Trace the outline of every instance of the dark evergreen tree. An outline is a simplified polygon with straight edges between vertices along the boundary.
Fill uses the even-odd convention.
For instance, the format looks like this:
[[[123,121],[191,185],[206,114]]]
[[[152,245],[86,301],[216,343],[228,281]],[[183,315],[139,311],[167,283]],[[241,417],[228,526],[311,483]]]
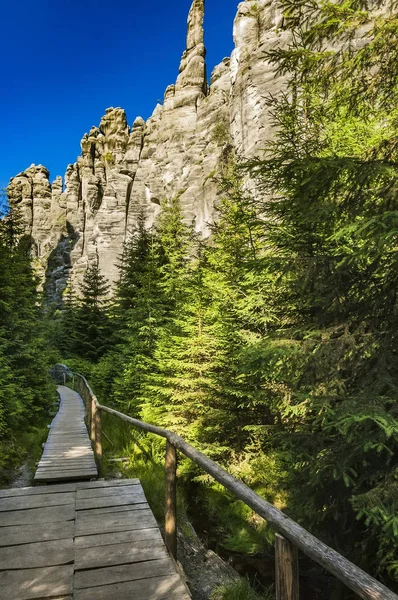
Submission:
[[[184,288],[182,273],[188,262],[189,256],[189,228],[183,224],[179,198],[162,202],[162,212],[155,230],[149,233],[142,230],[135,243],[137,247],[146,248],[146,259],[144,263],[139,256],[140,267],[136,270],[131,268],[137,261],[137,255],[134,251],[131,255],[130,273],[134,273],[134,304],[127,312],[127,331],[125,353],[126,359],[123,374],[119,381],[119,390],[117,394],[125,398],[131,398],[130,409],[140,413],[149,402],[154,412],[157,401],[154,384],[159,368],[158,362],[154,357],[160,338],[168,325],[172,322]]]
[[[134,307],[137,295],[142,285],[142,278],[146,269],[146,264],[151,248],[152,238],[152,234],[146,227],[146,218],[144,212],[140,212],[138,216],[138,222],[135,230],[124,246],[119,269],[120,275],[116,291],[116,309],[120,319],[124,321],[127,311]]]
[[[11,207],[6,216],[0,220],[0,401],[0,469],[4,466],[2,461],[7,461],[14,445],[17,445],[21,431],[34,424],[48,407],[52,399],[53,389],[48,378],[49,358],[46,347],[40,309],[40,298],[37,292],[37,280],[32,269],[30,252],[31,248],[30,240],[24,234],[19,213],[15,207]]]
[[[82,358],[89,360],[96,361],[104,355],[111,345],[112,341],[112,326],[110,316],[110,286],[106,279],[101,273],[97,263],[88,268],[84,276],[80,291],[81,297],[78,303],[76,310],[72,311],[74,323],[74,332],[72,332],[74,339],[74,353]]]

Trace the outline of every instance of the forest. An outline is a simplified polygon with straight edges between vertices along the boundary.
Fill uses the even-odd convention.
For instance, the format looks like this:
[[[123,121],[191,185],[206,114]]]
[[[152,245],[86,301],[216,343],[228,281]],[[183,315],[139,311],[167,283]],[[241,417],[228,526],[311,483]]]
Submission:
[[[113,292],[96,264],[87,269],[81,289],[67,288],[62,307],[49,305],[38,289],[29,243],[15,207],[0,222],[0,470],[19,452],[30,424],[38,423],[52,402],[53,389],[46,372],[58,361],[87,376],[100,401],[130,415],[175,431],[338,551],[396,591],[398,587],[398,297],[398,17],[395,7],[375,18],[366,1],[318,2],[311,0],[284,0],[284,28],[291,33],[289,46],[272,50],[267,57],[286,80],[285,90],[267,99],[276,134],[262,158],[248,162],[234,153],[226,138],[224,160],[218,175],[217,213],[208,239],[202,239],[183,218],[179,197],[164,199],[157,225],[147,229],[144,210],[120,258],[119,279]],[[187,462],[181,461],[180,473],[186,489],[194,489],[197,502],[206,513],[222,551],[256,556],[271,548],[272,534],[265,524]],[[160,461],[161,448],[151,439],[135,460]],[[333,598],[349,597],[336,588]],[[139,452],[132,441],[130,452]]]

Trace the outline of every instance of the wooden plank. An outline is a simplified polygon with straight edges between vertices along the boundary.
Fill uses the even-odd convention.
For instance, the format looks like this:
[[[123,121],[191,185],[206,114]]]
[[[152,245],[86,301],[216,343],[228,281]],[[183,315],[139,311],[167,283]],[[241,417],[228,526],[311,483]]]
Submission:
[[[48,455],[41,459],[38,466],[42,467],[47,465],[56,464],[83,464],[81,465],[88,464],[95,464],[93,457],[89,455],[76,457],[66,456],[62,456]]]
[[[85,470],[81,469],[79,470],[53,471],[41,471],[35,475],[34,480],[38,482],[46,482],[71,481],[75,481],[91,479],[95,478],[97,474],[96,471],[90,470]]]
[[[49,494],[33,495],[10,498],[0,500],[0,512],[16,510],[20,510],[43,507],[58,506],[70,504],[75,504],[75,492],[70,492],[68,493]]]
[[[89,489],[77,489],[77,500],[87,499],[92,498],[104,497],[116,494],[120,497],[126,495],[124,494],[139,493],[137,492],[143,493],[142,487],[138,484],[133,485],[101,488],[97,487]]]
[[[0,570],[27,569],[52,566],[60,565],[73,564],[74,558],[74,543],[72,537],[68,539],[54,541],[24,544],[20,546],[14,546],[2,548],[0,552]]]
[[[0,527],[19,525],[26,525],[42,523],[45,524],[73,520],[75,516],[75,509],[74,505],[64,505],[64,506],[44,508],[39,508],[24,510],[4,512],[0,514]]]
[[[65,459],[63,460],[52,460],[45,463],[40,462],[39,469],[42,470],[52,469],[65,470],[75,470],[81,468],[88,469],[92,469],[95,465],[91,459],[88,461],[78,461]]]
[[[141,542],[112,544],[107,546],[97,546],[90,548],[76,549],[75,560],[75,570],[91,569],[145,561],[168,558],[167,551],[162,540],[157,541],[153,540],[145,540]]]
[[[41,473],[37,476],[35,476],[34,481],[40,482],[51,483],[56,483],[66,481],[80,481],[84,480],[93,479],[97,476],[97,472],[71,471],[69,472],[55,472],[54,474],[48,473]]]
[[[47,523],[45,527],[42,525],[32,525],[10,526],[0,529],[0,547],[5,546],[9,546],[37,542],[57,540],[63,540],[74,537],[75,526],[74,521],[64,521],[66,522],[52,523]]]
[[[75,545],[76,549],[91,548],[99,546],[123,543],[133,543],[146,540],[162,541],[162,537],[158,528],[154,527],[155,528],[148,528],[139,530],[115,532],[112,533],[75,537]]]
[[[108,496],[96,498],[84,499],[78,499],[76,502],[76,510],[84,510],[96,508],[112,507],[116,506],[131,505],[142,503],[146,503],[146,498],[142,491],[134,494],[127,494],[123,496]]]
[[[108,600],[112,599],[123,600],[190,600],[190,597],[185,586],[177,574],[160,577],[153,577],[126,583],[118,583],[104,586],[76,590],[74,596],[74,600]]]
[[[20,488],[13,488],[2,490],[0,490],[0,498],[16,497],[23,496],[37,495],[44,494],[54,494],[68,492],[76,492],[76,483],[71,483],[69,484],[61,484],[54,486],[40,486]]]
[[[86,459],[86,458],[91,456],[92,455],[92,451],[91,450],[87,450],[84,454],[82,453],[75,454],[71,451],[69,450],[66,452],[57,452],[59,451],[52,452],[54,451],[48,452],[44,451],[43,455],[42,455],[45,460],[52,459],[52,458],[67,459],[79,459],[81,458]]]
[[[68,466],[57,469],[58,468],[45,467],[41,468],[36,472],[35,479],[40,479],[40,474],[55,474],[59,473],[64,474],[70,474],[71,477],[80,472],[86,475],[95,474],[92,476],[96,476],[97,472],[94,468],[90,467],[72,468],[66,468]]]
[[[79,516],[93,515],[106,514],[111,514],[120,512],[133,511],[139,511],[146,510],[150,509],[148,503],[144,502],[143,503],[132,505],[131,504],[113,507],[107,507],[92,509],[82,510],[78,512]],[[139,515],[136,516],[139,518]]]
[[[125,486],[135,484],[140,484],[139,479],[128,479],[122,480],[98,480],[94,482],[83,482],[77,484],[77,490],[97,488],[117,487],[121,486]]]
[[[148,528],[157,526],[156,520],[150,510],[131,511],[132,510],[113,514],[104,514],[100,521],[97,515],[89,515],[81,517],[77,513],[76,520],[76,535],[80,536],[101,533],[107,533]]]
[[[161,559],[127,565],[122,565],[75,572],[74,584],[75,590],[83,588],[94,587],[142,579],[146,579],[154,576],[171,575],[175,573],[174,566],[170,558]]]
[[[45,465],[39,466],[38,471],[48,471],[57,470],[62,471],[89,470],[93,470],[93,462],[85,463],[69,463],[68,461],[64,461],[61,463],[52,463]]]
[[[7,571],[0,572],[0,588],[2,596],[5,600],[29,600],[49,598],[56,598],[60,596],[71,596],[73,591],[73,565],[66,566],[46,567],[47,568]]]

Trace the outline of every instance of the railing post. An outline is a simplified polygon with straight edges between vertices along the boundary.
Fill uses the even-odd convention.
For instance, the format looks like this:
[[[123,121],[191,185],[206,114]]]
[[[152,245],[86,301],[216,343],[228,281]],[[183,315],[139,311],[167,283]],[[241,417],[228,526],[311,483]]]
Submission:
[[[176,448],[167,439],[166,446],[166,458],[165,462],[166,480],[166,501],[165,524],[165,544],[171,555],[176,559],[177,557],[177,478],[176,474],[177,468],[177,457]]]
[[[96,457],[99,475],[102,476],[103,467],[103,463],[102,461],[103,457],[102,446],[102,418],[101,411],[96,406],[95,415],[95,455]]]
[[[93,440],[92,432],[93,422],[92,418],[93,414],[93,402],[91,397],[88,392],[83,383],[82,387],[82,391],[78,393],[84,398],[84,403],[86,407],[87,419],[87,427],[90,433],[90,439]]]
[[[297,547],[281,535],[277,533],[275,537],[275,568],[276,590],[276,600],[299,600],[299,578],[298,551]]]
[[[102,426],[101,413],[96,404],[93,398],[90,404],[91,408],[90,413],[91,413],[91,417],[90,437],[95,455],[96,460],[98,469],[100,476],[102,473]]]
[[[96,418],[95,420],[96,407],[95,402],[93,398],[90,398],[89,403],[88,401],[89,409],[89,420],[90,438],[93,445],[94,446],[95,445],[96,433]]]
[[[66,373],[64,370],[63,375],[63,383],[65,387],[66,385]]]

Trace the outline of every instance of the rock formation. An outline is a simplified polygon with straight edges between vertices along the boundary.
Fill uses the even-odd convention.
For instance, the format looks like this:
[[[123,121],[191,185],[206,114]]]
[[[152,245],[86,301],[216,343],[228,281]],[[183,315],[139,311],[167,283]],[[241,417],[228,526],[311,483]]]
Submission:
[[[26,225],[26,230],[33,238],[37,256],[50,297],[58,300],[69,279],[77,286],[88,265],[97,259],[105,276],[113,282],[117,276],[116,264],[124,242],[134,228],[140,210],[146,211],[149,227],[159,213],[161,200],[178,194],[181,198],[185,218],[206,236],[213,217],[217,188],[214,176],[220,171],[228,149],[234,149],[239,156],[250,157],[261,154],[272,134],[266,106],[266,96],[280,85],[264,55],[284,34],[277,30],[281,16],[276,9],[274,0],[247,0],[239,4],[234,26],[235,51],[215,68],[208,84],[206,70],[203,22],[204,16],[204,0],[194,0],[189,13],[186,49],[183,54],[176,83],[166,89],[163,105],[158,105],[147,122],[138,117],[129,127],[125,111],[120,108],[108,108],[98,127],[93,127],[81,140],[81,156],[67,168],[64,183],[59,176],[51,186],[44,166],[32,166],[12,179],[9,186],[9,200],[20,206]]]

